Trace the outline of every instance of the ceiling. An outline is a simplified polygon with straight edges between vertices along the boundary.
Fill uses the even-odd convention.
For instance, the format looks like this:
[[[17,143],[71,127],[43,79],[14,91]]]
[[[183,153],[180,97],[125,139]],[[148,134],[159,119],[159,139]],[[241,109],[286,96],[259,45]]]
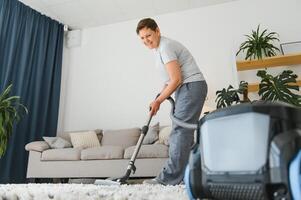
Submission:
[[[233,1],[236,0],[18,0],[38,11],[74,29],[79,29],[104,25],[140,18],[159,15],[161,14],[190,9]]]

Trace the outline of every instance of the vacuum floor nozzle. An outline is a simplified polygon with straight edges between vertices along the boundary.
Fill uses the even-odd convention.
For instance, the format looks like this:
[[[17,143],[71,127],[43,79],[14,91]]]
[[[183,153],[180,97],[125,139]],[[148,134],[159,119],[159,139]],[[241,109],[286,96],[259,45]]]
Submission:
[[[96,180],[95,180],[94,184],[97,185],[109,185],[107,186],[112,185],[121,185],[121,182],[117,181],[119,180],[115,181],[107,179],[98,179]]]

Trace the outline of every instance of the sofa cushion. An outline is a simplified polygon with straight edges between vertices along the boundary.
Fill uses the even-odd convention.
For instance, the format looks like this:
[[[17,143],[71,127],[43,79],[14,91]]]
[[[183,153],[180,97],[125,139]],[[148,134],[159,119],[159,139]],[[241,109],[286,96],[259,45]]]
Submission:
[[[160,139],[159,138],[158,134],[160,129],[159,122],[154,125],[149,127],[149,129],[144,139],[142,144],[153,144],[156,140]]]
[[[70,133],[71,141],[74,148],[83,148],[83,149],[87,148],[96,147],[100,146],[100,143],[95,132],[93,131],[89,131],[87,132],[80,132]]]
[[[66,148],[62,149],[52,149],[46,150],[42,152],[41,160],[43,161],[58,160],[80,160],[80,149],[72,148]]]
[[[92,131],[90,130],[82,130],[78,131],[68,131],[60,133],[59,133],[56,135],[66,140],[71,143],[70,133],[85,132],[87,132]],[[101,141],[102,137],[102,132],[104,132],[100,129],[94,129],[96,130],[92,130],[93,131],[97,134],[98,140]]]
[[[71,148],[72,146],[70,142],[60,137],[43,137],[43,138],[51,148],[55,149],[64,148]]]
[[[103,145],[120,146],[124,148],[126,148],[135,145],[137,142],[141,132],[140,128],[133,128],[129,129],[111,130],[104,130],[103,133],[103,137],[101,143]]]
[[[162,128],[159,133],[159,140],[154,144],[163,144],[168,146],[169,144],[169,139],[171,132],[172,128],[171,126],[167,126],[163,128]]]
[[[168,148],[166,145],[160,144],[155,144],[151,145],[142,145],[139,152],[137,156],[137,158],[167,158],[168,156]],[[128,147],[125,151],[124,156],[125,159],[131,158],[135,148],[135,146],[130,146],[132,147]]]
[[[50,148],[48,144],[44,141],[34,141],[29,143],[25,146],[25,149],[28,151],[36,151],[41,152],[45,150]]]
[[[87,160],[104,159],[122,159],[123,157],[123,153],[124,151],[122,147],[118,146],[111,146],[107,145],[105,146],[90,148],[88,148],[81,151],[81,159],[83,160]]]

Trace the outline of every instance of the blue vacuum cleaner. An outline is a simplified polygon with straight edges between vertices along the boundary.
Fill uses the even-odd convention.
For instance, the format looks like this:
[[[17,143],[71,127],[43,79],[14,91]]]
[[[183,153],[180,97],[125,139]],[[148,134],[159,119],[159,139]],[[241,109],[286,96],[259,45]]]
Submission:
[[[239,200],[301,200],[301,109],[290,105],[278,102],[268,102],[259,101],[252,103],[245,103],[217,110],[205,116],[198,122],[196,143],[193,148],[190,155],[189,163],[186,169],[184,179],[187,191],[191,200],[196,199]]]

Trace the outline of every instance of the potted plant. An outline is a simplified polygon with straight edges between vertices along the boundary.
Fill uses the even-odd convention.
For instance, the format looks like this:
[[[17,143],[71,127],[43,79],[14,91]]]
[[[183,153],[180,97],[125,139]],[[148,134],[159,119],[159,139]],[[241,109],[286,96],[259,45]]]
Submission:
[[[10,96],[12,85],[9,85],[0,95],[0,158],[3,156],[6,150],[8,141],[12,133],[14,123],[19,120],[21,116],[25,113],[27,114],[28,112],[27,108],[23,105],[20,102],[20,97],[18,96]]]
[[[241,81],[238,89],[234,89],[232,85],[229,85],[227,89],[225,88],[216,92],[217,97],[216,98],[215,102],[217,102],[217,108],[221,108],[229,106],[235,103],[236,104],[242,102],[244,102],[249,101],[249,100],[246,94],[247,94],[248,83],[244,81]],[[243,94],[244,97],[243,100],[240,100],[239,94]]]
[[[301,96],[297,94],[293,93],[292,89],[293,90],[299,91],[299,87],[296,82],[298,76],[290,70],[285,70],[280,74],[273,76],[267,73],[266,70],[258,70],[257,76],[261,78],[261,81],[259,85],[259,89],[258,93],[260,100],[275,101],[281,101],[296,106],[301,107]],[[250,99],[248,97],[248,83],[244,81],[241,81],[238,89],[234,89],[230,84],[227,89],[223,88],[222,90],[216,92],[217,97],[215,101],[217,102],[217,108],[220,108],[230,106],[234,104],[246,102],[250,102]],[[243,94],[243,98],[241,101],[239,94]]]
[[[268,74],[266,70],[260,70],[257,72],[257,76],[258,76],[262,79],[259,85],[259,89],[258,93],[262,100],[279,101],[285,102],[296,106],[301,106],[301,96],[292,92],[292,90],[294,90],[299,91],[299,87],[296,83],[297,75],[292,72],[294,71],[288,70],[284,70],[281,74],[274,76]]]
[[[275,47],[272,43],[274,40],[279,41],[278,36],[277,38],[278,34],[275,32],[267,33],[267,29],[266,29],[262,32],[260,32],[260,26],[259,24],[256,31],[252,30],[252,34],[248,35],[244,35],[247,37],[247,40],[241,44],[236,56],[242,51],[244,52],[246,49],[246,53],[245,60],[252,59],[262,59],[263,55],[267,57],[275,56],[277,51],[279,51],[279,48]]]

